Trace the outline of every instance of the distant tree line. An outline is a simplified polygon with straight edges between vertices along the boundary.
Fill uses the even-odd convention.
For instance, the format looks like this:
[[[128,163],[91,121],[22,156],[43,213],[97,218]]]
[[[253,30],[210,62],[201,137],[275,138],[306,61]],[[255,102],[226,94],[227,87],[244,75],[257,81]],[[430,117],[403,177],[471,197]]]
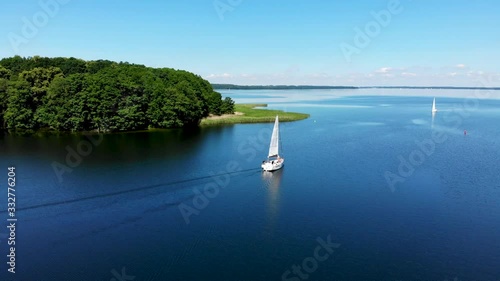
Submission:
[[[173,128],[197,126],[201,119],[211,114],[218,115],[234,112],[234,102],[229,98],[222,99],[221,94],[213,90],[209,82],[190,72],[165,68],[153,68],[121,62],[119,63],[106,60],[88,61],[74,58],[16,57],[0,59],[0,128],[30,130],[49,129],[57,131],[99,131],[103,132],[141,130],[151,128]]]
[[[358,87],[361,89],[426,89],[424,90],[431,89],[454,90],[500,90],[500,87],[476,87],[454,86],[367,86],[365,87]]]
[[[223,84],[212,84],[212,88],[220,90],[259,90],[297,90],[320,89],[357,89],[357,87],[351,86],[326,86],[304,85],[245,85]]]
[[[333,86],[297,85],[246,85],[224,84],[217,84],[213,83],[212,87],[217,90],[298,90],[321,89],[423,89],[466,90],[500,90],[500,87],[475,87],[453,86]]]

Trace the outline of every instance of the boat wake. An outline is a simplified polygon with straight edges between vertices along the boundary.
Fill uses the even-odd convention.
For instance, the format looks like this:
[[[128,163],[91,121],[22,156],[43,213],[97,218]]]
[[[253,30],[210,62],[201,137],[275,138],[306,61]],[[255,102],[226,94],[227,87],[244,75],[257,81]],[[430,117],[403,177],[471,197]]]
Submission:
[[[195,182],[219,176],[226,175],[231,175],[244,173],[249,172],[260,172],[261,169],[257,168],[252,168],[233,172],[204,176],[186,179],[164,183],[157,184],[139,187],[120,191],[102,194],[98,194],[84,197],[70,199],[61,201],[51,202],[35,205],[24,207],[20,207],[15,210],[19,211],[23,211],[55,206],[64,205],[86,201],[94,200],[104,198],[117,196],[125,194],[138,192],[170,186],[182,184]],[[6,210],[2,210],[0,213],[6,213]],[[172,204],[173,207],[176,204]]]

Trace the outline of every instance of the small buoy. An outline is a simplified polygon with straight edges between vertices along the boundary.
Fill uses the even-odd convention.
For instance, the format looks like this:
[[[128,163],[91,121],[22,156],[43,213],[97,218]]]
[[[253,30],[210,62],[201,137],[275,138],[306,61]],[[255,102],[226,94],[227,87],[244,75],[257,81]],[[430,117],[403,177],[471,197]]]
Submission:
[[[464,132],[464,136],[467,135],[467,131],[465,129]]]

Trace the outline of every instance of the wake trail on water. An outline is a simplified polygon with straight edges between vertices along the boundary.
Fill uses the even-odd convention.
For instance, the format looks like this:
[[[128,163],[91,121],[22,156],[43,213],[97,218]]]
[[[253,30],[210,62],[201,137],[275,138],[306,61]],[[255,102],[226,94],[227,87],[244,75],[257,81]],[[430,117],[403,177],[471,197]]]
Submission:
[[[260,171],[262,168],[251,168],[253,169],[248,169],[231,172],[217,174],[206,176],[197,177],[181,180],[145,186],[110,193],[100,194],[84,197],[60,201],[46,203],[24,207],[19,207],[15,210],[19,211],[23,211],[41,208],[48,207],[71,204],[79,202],[116,196],[131,193],[158,188],[175,185],[194,182],[213,178],[218,176],[239,174],[249,172],[253,172]],[[2,210],[0,213],[7,213],[7,210]]]

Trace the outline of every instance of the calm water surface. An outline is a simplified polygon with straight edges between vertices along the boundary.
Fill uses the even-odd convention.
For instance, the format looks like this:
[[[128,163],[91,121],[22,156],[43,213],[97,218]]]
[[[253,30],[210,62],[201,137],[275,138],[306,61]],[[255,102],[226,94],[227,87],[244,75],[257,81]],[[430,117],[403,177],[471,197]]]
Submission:
[[[272,124],[237,125],[202,129],[186,132],[172,130],[93,136],[96,145],[85,146],[86,137],[74,135],[25,137],[6,135],[0,138],[0,185],[5,191],[0,203],[0,218],[6,226],[7,212],[6,182],[8,165],[15,165],[17,178],[16,275],[7,273],[7,229],[0,230],[0,280],[385,280],[500,280],[500,100],[482,99],[463,99],[473,91],[431,90],[364,90],[324,91],[307,90],[303,91],[223,91],[238,102],[267,102],[271,108],[310,113],[311,117],[303,121],[281,124],[282,148],[286,163],[283,169],[273,174],[263,173],[258,169],[267,152]],[[320,247],[321,261],[314,258],[319,241],[335,243],[330,252]],[[433,118],[430,111],[433,96],[437,96],[438,112]],[[86,156],[75,156],[67,151],[79,150]],[[437,143],[433,137],[442,136]]]

